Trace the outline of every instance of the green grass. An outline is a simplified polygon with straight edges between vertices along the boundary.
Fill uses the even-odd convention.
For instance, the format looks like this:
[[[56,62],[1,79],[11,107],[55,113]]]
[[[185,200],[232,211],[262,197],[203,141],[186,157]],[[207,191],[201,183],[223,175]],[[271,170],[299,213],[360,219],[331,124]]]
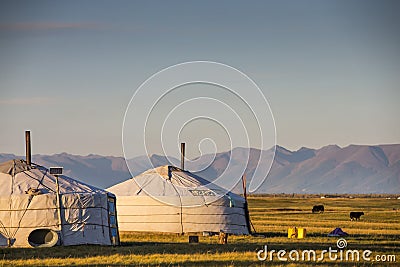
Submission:
[[[400,200],[380,198],[328,198],[324,199],[316,198],[251,197],[249,203],[251,218],[257,232],[264,233],[264,237],[238,236],[230,236],[227,245],[219,245],[217,236],[207,237],[200,236],[200,244],[188,244],[188,235],[133,233],[121,233],[122,245],[118,247],[86,246],[59,247],[35,249],[5,248],[0,249],[0,266],[69,266],[73,265],[94,266],[124,266],[128,265],[139,266],[311,266],[400,266],[400,211],[392,210],[400,208]],[[347,249],[370,250],[374,253],[370,256],[381,255],[395,255],[397,262],[393,263],[329,261],[328,259],[322,262],[284,262],[277,260],[275,254],[274,261],[259,262],[255,253],[267,244],[269,249],[279,250],[283,249],[288,252],[293,249],[301,251],[307,249],[317,250],[317,254],[330,246],[335,250],[337,238],[333,237],[327,237],[327,233],[339,226],[351,235],[346,238],[348,244]],[[287,239],[287,229],[292,226],[303,227],[307,229],[307,237],[303,239]],[[349,211],[364,211],[365,215],[361,217],[361,221],[349,221]],[[317,204],[324,204],[326,213],[320,214],[311,214],[311,207]]]

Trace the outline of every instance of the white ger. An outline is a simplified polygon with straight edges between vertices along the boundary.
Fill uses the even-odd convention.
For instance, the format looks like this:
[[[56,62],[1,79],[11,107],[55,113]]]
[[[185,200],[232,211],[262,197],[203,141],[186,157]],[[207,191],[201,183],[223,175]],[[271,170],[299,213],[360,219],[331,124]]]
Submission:
[[[44,167],[21,160],[11,160],[0,164],[0,246],[19,247],[47,247],[57,245],[73,245],[86,244],[115,245],[119,243],[119,237],[115,206],[116,200],[114,195],[106,191],[83,183],[63,175],[53,175]]]
[[[117,205],[119,229],[123,231],[158,232],[181,233],[197,233],[201,232],[216,233],[222,232],[239,235],[245,235],[250,234],[250,227],[247,203],[244,198],[231,192],[226,193],[226,191],[214,184],[196,175],[173,166],[162,166],[147,171],[135,177],[106,189],[116,195],[118,199]]]

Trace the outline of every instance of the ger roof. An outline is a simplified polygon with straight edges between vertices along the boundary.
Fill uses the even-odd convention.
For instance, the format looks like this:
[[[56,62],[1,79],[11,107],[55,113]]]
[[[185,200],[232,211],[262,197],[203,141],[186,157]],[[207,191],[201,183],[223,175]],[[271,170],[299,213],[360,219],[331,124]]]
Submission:
[[[32,163],[30,166],[26,161],[19,159],[15,159],[0,163],[0,196],[24,194],[31,189],[35,189],[39,190],[41,194],[55,192],[57,188],[56,177],[50,174],[48,169],[42,166]],[[59,192],[60,194],[79,193],[106,193],[106,191],[84,183],[63,175],[58,175]]]
[[[227,191],[219,186],[207,180],[192,173],[173,166],[164,165],[156,168],[150,169],[130,179],[115,185],[107,189],[118,196],[138,196],[142,195],[159,196],[189,196],[210,197],[214,197],[227,194]],[[229,192],[228,195],[239,197],[239,196]]]

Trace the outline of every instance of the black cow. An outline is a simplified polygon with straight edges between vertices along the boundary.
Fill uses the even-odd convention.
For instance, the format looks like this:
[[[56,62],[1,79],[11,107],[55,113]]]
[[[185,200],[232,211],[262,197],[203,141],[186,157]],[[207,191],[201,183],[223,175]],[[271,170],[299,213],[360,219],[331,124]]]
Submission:
[[[322,205],[315,205],[314,207],[313,205],[312,213],[318,213],[316,212],[323,213],[324,211],[324,206]]]
[[[355,220],[359,220],[362,215],[364,215],[364,212],[350,212],[350,217],[351,221]]]

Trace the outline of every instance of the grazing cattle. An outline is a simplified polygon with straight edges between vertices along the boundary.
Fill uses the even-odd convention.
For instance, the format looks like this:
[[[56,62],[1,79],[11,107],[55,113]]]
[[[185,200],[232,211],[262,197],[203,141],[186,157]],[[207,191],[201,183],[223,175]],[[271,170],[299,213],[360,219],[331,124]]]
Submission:
[[[324,206],[322,205],[315,205],[314,207],[313,205],[312,213],[318,213],[316,212],[323,213],[324,211]]]
[[[350,217],[351,221],[355,220],[359,220],[362,215],[364,215],[364,212],[350,212]]]

